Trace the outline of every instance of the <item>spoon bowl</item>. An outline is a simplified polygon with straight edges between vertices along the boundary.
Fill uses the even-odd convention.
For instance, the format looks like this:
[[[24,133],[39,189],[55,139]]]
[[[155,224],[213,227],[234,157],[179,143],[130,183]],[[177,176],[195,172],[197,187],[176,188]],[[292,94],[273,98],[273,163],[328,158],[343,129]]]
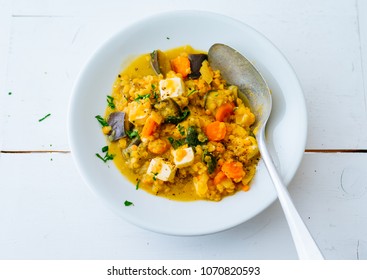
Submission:
[[[238,87],[239,91],[239,96],[250,108],[255,115],[256,119],[254,126],[254,133],[257,139],[260,152],[263,160],[275,187],[280,202],[289,226],[298,255],[300,259],[324,259],[318,247],[297,211],[287,190],[274,164],[266,145],[265,132],[266,124],[270,116],[272,108],[272,100],[271,93],[267,84],[263,77],[250,61],[237,51],[227,45],[221,44],[215,44],[208,50],[208,59],[211,66],[214,70],[219,70],[223,78],[229,83]]]
[[[260,127],[265,127],[267,121],[270,115],[272,107],[272,99],[269,88],[265,80],[249,60],[248,60],[237,51],[223,44],[215,44],[208,50],[208,57],[210,65],[214,69],[219,69],[223,78],[229,83],[237,86],[239,90],[239,97],[248,105],[249,105],[256,117],[255,128],[255,134],[257,134]]]

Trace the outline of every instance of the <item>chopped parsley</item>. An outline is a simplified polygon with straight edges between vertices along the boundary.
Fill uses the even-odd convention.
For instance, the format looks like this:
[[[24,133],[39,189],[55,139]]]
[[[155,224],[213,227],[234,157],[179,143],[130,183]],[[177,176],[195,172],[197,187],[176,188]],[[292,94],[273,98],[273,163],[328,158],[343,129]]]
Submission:
[[[128,131],[127,129],[126,133],[129,138],[132,139],[136,137],[139,137],[139,134],[137,130],[133,130],[131,131],[132,130]]]
[[[139,188],[140,183],[140,179],[139,178],[136,184],[136,190],[140,189]]]
[[[95,117],[102,126],[103,127],[109,126],[109,125],[105,119],[99,115],[95,116]]]
[[[156,176],[158,175],[158,172],[152,172],[153,176],[153,180],[156,181],[157,180]]]
[[[184,127],[179,124],[178,123],[177,128],[178,130],[181,135],[184,136],[185,134],[185,127]]]
[[[191,90],[187,95],[187,97],[197,92],[199,92],[195,89]]]
[[[131,202],[127,200],[125,200],[124,205],[127,206],[133,206],[135,205]]]
[[[38,120],[40,122],[44,120],[50,116],[52,115],[50,113],[48,114],[42,118]]]
[[[107,101],[108,105],[111,109],[115,109],[115,105],[113,101],[114,101],[114,98],[113,97],[108,95],[107,97]]]
[[[201,144],[201,143],[198,138],[199,134],[196,127],[194,126],[189,126],[187,131],[187,135],[186,142],[190,147],[196,147],[196,146]]]
[[[165,121],[167,123],[169,123],[176,124],[176,125],[183,121],[188,117],[190,113],[189,109],[187,109],[183,111],[180,116],[168,116]]]
[[[134,99],[135,101],[139,102],[140,100],[150,98],[150,92],[149,94],[141,95],[138,94],[138,97]]]
[[[178,140],[171,137],[168,137],[168,139],[173,148],[176,149],[181,146],[185,144],[185,140],[184,139],[180,139]]]
[[[156,90],[156,87],[153,83],[151,86],[152,90],[153,98],[157,100],[159,96]]]
[[[217,165],[217,161],[214,155],[206,150],[205,150],[202,157],[203,162],[207,165],[208,169],[208,173],[211,174],[215,171]]]
[[[103,148],[101,149],[103,153],[104,153],[106,154],[102,157],[99,153],[96,153],[96,156],[100,159],[105,163],[109,160],[113,160],[113,159],[115,155],[109,154],[108,151],[108,146],[103,146],[105,147],[101,147]]]

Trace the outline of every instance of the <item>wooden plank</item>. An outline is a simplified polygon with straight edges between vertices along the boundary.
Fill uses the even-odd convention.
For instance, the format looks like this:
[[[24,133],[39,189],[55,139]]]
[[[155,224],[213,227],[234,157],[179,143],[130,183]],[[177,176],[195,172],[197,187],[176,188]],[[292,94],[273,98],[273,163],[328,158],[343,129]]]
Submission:
[[[357,6],[356,7],[358,11],[358,23],[360,44],[361,54],[361,63],[362,73],[364,80],[363,86],[364,94],[364,112],[365,126],[366,128],[367,112],[367,19],[365,15],[367,14],[367,2],[362,0],[358,0],[357,2]]]
[[[3,122],[7,117],[4,112],[5,99],[12,94],[9,88],[8,89],[4,81],[6,80],[8,68],[7,69],[8,63],[9,38],[10,34],[11,22],[10,18],[11,12],[11,6],[10,1],[0,0],[0,32],[1,36],[0,41],[0,75],[2,82],[0,82],[0,150],[3,144],[4,138]]]
[[[65,123],[70,92],[78,72],[88,57],[100,43],[115,31],[133,21],[156,12],[169,9],[171,5],[158,5],[150,10],[146,7],[142,10],[126,9],[126,4],[118,1],[115,7],[97,4],[91,5],[83,1],[77,1],[72,5],[57,4],[53,5],[44,5],[43,1],[17,1],[13,8],[12,25],[10,40],[6,89],[13,92],[12,97],[3,96],[1,101],[4,105],[2,123],[4,135],[3,149],[10,150],[47,150],[51,146],[59,150],[68,150]],[[349,1],[305,1],[298,1],[291,4],[287,1],[252,3],[245,9],[234,9],[221,0],[211,5],[211,10],[224,13],[249,23],[268,37],[279,47],[289,60],[299,77],[304,90],[309,111],[309,136],[306,149],[361,149],[367,146],[366,108],[362,66],[360,62],[362,53],[366,48],[366,44],[360,44],[358,21],[358,15],[355,5]],[[52,117],[40,124],[38,120],[50,112]],[[339,133],[342,128],[349,133]],[[194,6],[200,8],[204,3]],[[131,7],[139,4],[132,2]]]
[[[0,191],[0,220],[2,227],[0,234],[0,259],[182,259],[191,259],[252,258],[295,258],[295,251],[283,217],[278,205],[274,205],[266,213],[247,223],[227,232],[201,237],[177,237],[158,234],[143,230],[127,223],[108,210],[92,194],[76,172],[70,154],[1,154],[0,165],[2,181]],[[272,244],[275,238],[281,242]],[[236,249],[241,244],[242,250]],[[286,244],[288,248],[280,248]],[[275,250],[267,250],[269,246]]]
[[[1,154],[0,161],[1,178],[0,199],[0,222],[2,226],[0,233],[0,259],[295,259],[296,255],[289,231],[281,209],[277,202],[253,219],[233,229],[213,235],[194,237],[177,237],[158,234],[140,229],[122,220],[105,208],[89,190],[77,173],[72,162],[71,154],[47,153],[37,154]],[[327,259],[367,259],[367,194],[367,178],[363,168],[367,163],[366,154],[321,154],[307,153],[297,174],[289,187],[290,193],[299,211]]]
[[[298,173],[292,182],[290,188],[290,192],[296,206],[307,225],[317,241],[322,251],[327,259],[367,259],[367,217],[366,213],[367,193],[367,174],[364,167],[367,165],[367,157],[365,153],[307,153],[301,165]]]

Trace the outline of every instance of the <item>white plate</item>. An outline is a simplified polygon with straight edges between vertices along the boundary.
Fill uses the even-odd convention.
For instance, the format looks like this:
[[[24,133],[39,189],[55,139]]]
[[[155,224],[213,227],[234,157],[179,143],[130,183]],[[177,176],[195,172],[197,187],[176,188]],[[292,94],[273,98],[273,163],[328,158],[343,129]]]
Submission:
[[[104,113],[106,105],[106,95],[111,92],[112,85],[117,75],[132,58],[156,49],[164,50],[190,43],[195,49],[208,50],[213,43],[224,43],[236,49],[252,60],[268,82],[273,94],[273,112],[268,125],[267,135],[271,151],[285,184],[289,184],[301,161],[305,147],[307,128],[306,107],[302,91],[296,76],[290,65],[276,47],[258,32],[243,23],[221,15],[198,11],[177,11],[154,16],[133,24],[117,33],[100,47],[89,60],[79,75],[72,94],[69,111],[69,139],[73,157],[82,176],[95,194],[119,215],[134,224],[152,231],[176,235],[197,235],[213,233],[231,228],[248,220],[267,208],[276,198],[276,194],[265,167],[261,160],[256,175],[249,192],[240,192],[219,202],[200,201],[190,202],[178,202],[151,195],[142,190],[138,190],[122,176],[112,162],[105,164],[94,155],[107,143],[95,116]],[[132,201],[134,206],[124,207],[124,200]]]

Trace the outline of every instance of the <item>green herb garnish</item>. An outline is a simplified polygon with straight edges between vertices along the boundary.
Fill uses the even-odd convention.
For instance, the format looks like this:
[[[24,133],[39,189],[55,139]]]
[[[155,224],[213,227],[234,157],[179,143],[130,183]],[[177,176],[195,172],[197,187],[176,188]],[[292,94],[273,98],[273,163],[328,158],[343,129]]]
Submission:
[[[156,90],[156,87],[153,83],[151,86],[152,90],[153,98],[157,100],[159,96]]]
[[[193,94],[197,92],[199,92],[195,89],[191,90],[187,95],[187,97],[188,97]]]
[[[140,180],[139,178],[136,184],[136,190],[140,189],[139,188]]]
[[[127,206],[133,206],[135,205],[131,202],[127,200],[125,200],[124,205]]]
[[[179,124],[178,123],[177,128],[178,130],[181,135],[184,136],[185,134],[185,128]]]
[[[99,115],[95,116],[95,117],[102,126],[102,127],[109,126],[109,125],[105,119]]]
[[[166,123],[176,124],[176,125],[183,121],[188,117],[190,113],[189,109],[187,109],[183,111],[180,116],[168,116],[165,120]]]
[[[98,153],[96,153],[96,156],[100,159],[105,163],[109,160],[113,160],[113,159],[115,155],[109,154],[108,151],[108,146],[105,146],[101,149],[103,153],[105,153],[104,157],[103,157]]]
[[[108,105],[111,109],[115,109],[115,105],[113,101],[114,101],[114,98],[113,97],[108,95],[107,97],[107,101]]]
[[[126,131],[126,133],[130,139],[132,139],[136,137],[139,137],[139,134],[137,130],[133,130],[131,131]]]
[[[203,152],[202,161],[207,165],[208,169],[208,173],[211,174],[215,171],[217,163],[217,161],[214,155],[206,150]]]
[[[153,179],[155,182],[157,178],[156,177],[158,174],[158,172],[152,172],[153,176]]]
[[[138,97],[134,99],[134,100],[138,102],[142,99],[145,99],[150,98],[150,92],[149,94],[141,95],[138,94]]]
[[[194,126],[189,126],[187,130],[187,132],[186,143],[191,147],[196,147],[196,146],[201,144],[201,143],[198,138],[199,134],[196,127]]]
[[[51,114],[50,113],[48,114],[42,118],[38,120],[40,122],[44,120],[50,116]]]
[[[173,148],[176,149],[181,146],[185,144],[185,140],[183,139],[177,140],[171,137],[168,137],[168,139]]]

